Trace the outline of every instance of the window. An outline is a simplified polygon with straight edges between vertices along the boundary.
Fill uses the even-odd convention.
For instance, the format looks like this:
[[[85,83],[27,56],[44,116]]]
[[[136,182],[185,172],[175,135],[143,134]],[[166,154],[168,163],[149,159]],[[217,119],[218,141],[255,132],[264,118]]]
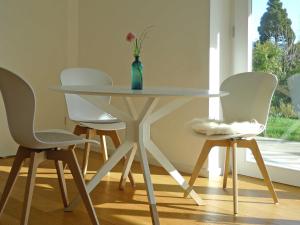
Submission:
[[[277,181],[294,185],[300,185],[300,182],[294,181],[293,177],[300,174],[300,122],[299,118],[300,114],[295,108],[291,99],[290,92],[288,85],[288,79],[295,74],[300,73],[300,23],[299,0],[252,0],[252,12],[251,19],[252,23],[249,30],[248,39],[252,49],[252,71],[262,71],[274,74],[278,77],[279,84],[273,98],[266,131],[258,139],[259,144],[264,158],[273,179]],[[256,176],[251,166],[246,164],[244,169],[242,165],[242,173],[249,175]],[[254,161],[250,152],[247,152],[245,161],[250,162]]]

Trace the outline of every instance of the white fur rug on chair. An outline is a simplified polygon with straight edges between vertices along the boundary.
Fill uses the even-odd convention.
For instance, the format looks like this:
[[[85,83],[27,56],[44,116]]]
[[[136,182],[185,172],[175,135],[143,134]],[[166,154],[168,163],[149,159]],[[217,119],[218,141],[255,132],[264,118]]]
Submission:
[[[242,134],[257,134],[261,133],[262,130],[264,130],[264,125],[259,123],[254,119],[250,121],[234,122],[230,123],[226,123],[222,121],[217,120],[203,119],[195,119],[190,123],[193,130],[197,133],[208,135],[221,135]]]

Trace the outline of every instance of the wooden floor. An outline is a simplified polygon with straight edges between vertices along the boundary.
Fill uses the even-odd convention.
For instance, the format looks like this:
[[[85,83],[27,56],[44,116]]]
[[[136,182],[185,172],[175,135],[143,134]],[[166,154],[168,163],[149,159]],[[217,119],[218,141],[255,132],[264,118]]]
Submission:
[[[196,206],[192,200],[182,198],[183,193],[168,174],[159,167],[151,167],[151,171],[154,185],[161,225],[209,225],[213,224],[226,225],[231,224],[264,225],[268,224],[285,225],[300,225],[300,188],[297,188],[279,184],[274,184],[280,201],[280,205],[274,205],[268,191],[261,181],[256,179],[240,176],[239,190],[240,213],[235,218],[232,214],[231,179],[228,184],[229,190],[223,191],[221,178],[213,181],[203,178],[197,180],[195,189],[207,203],[205,206]],[[91,194],[96,211],[102,225],[147,225],[151,223],[145,188],[139,164],[135,163],[133,170],[137,185],[134,191],[128,183],[125,191],[119,191],[118,184],[121,166],[116,167]],[[38,171],[38,176],[34,194],[29,222],[30,225],[89,225],[90,221],[82,204],[73,212],[65,213],[62,207],[54,166],[50,161],[44,163]],[[27,168],[26,163],[10,199],[0,220],[0,225],[18,225],[21,212]],[[2,192],[13,159],[0,159],[0,189]],[[103,163],[98,154],[92,152],[89,168],[88,177],[92,177],[96,169]],[[74,196],[77,192],[68,170],[66,170],[67,183],[70,196]],[[187,181],[189,176],[184,176]]]

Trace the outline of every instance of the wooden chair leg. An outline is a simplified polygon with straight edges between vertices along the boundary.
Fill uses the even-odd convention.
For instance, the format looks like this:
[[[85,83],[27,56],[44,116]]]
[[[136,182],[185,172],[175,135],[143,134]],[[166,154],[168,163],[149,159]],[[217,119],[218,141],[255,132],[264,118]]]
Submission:
[[[225,159],[224,168],[223,183],[223,189],[226,189],[227,185],[227,180],[229,172],[230,166],[230,147],[226,147],[226,152]]]
[[[36,174],[38,166],[41,162],[45,160],[45,153],[43,152],[37,153],[39,152],[32,152],[30,158],[30,163],[29,167],[27,180],[23,205],[23,209],[21,219],[21,225],[27,225],[30,212],[31,203],[32,199],[33,191],[34,190]]]
[[[235,215],[238,214],[238,182],[237,169],[237,165],[236,154],[237,144],[235,140],[231,142],[232,154],[232,169],[233,187],[233,195],[234,209],[234,213]]]
[[[58,179],[61,192],[61,193],[63,204],[65,208],[68,207],[69,203],[67,191],[66,183],[64,175],[63,166],[63,165],[62,161],[56,160],[55,161],[55,165],[57,172]]]
[[[1,197],[0,204],[0,216],[1,216],[4,210],[5,206],[13,188],[20,170],[22,166],[24,159],[30,157],[30,152],[27,151],[20,148],[18,150],[9,175],[5,186]]]
[[[277,195],[274,189],[274,187],[271,180],[266,167],[260,151],[257,143],[256,140],[251,140],[251,150],[254,157],[256,161],[261,173],[268,188],[272,196],[274,203],[276,204],[279,202],[278,199]]]
[[[114,144],[115,148],[118,148],[121,144],[120,138],[117,132],[118,131],[113,131],[110,136]],[[132,187],[133,187],[137,186],[135,185],[135,181],[133,175],[131,171],[131,170],[129,167],[130,171],[129,169],[128,177],[130,181]],[[127,177],[128,176],[125,176],[122,172],[121,180],[119,186],[120,187],[124,186],[125,185],[121,184],[121,182],[124,178],[126,181]],[[125,163],[123,164],[126,164],[127,160],[125,156],[124,159]],[[130,167],[131,167],[132,162],[131,161]],[[123,171],[124,173],[124,170]]]
[[[105,135],[100,135],[100,145],[103,155],[103,159],[104,163],[108,160],[108,156],[107,149],[106,139]]]
[[[83,131],[83,127],[79,125],[76,125],[74,129],[73,134],[78,135],[80,135],[87,132],[84,130]]]
[[[124,190],[124,187],[126,183],[126,178],[128,177],[133,160],[135,156],[137,150],[137,146],[135,144],[131,151],[129,157],[126,158],[122,174],[119,185],[119,189],[122,190]]]
[[[74,127],[73,134],[80,136],[82,134],[86,134],[87,128],[83,127],[79,125],[77,125]],[[63,169],[65,170],[67,168],[67,164],[63,161]],[[72,150],[73,146],[71,146],[67,149]]]
[[[82,172],[83,176],[85,176],[87,172],[88,163],[90,150],[91,144],[92,143],[86,142],[85,145],[83,161],[82,166]],[[86,139],[91,139],[95,137],[95,130],[93,129],[88,129],[86,136]]]
[[[67,156],[68,157],[65,157],[66,162],[67,162],[73,176],[75,182],[79,191],[79,193],[84,203],[90,217],[93,225],[99,225],[99,223],[94,207],[93,207],[91,199],[88,193],[87,192],[83,177],[80,171],[80,169],[75,155],[74,150],[68,151]]]
[[[193,186],[197,178],[204,163],[208,156],[210,151],[213,146],[212,141],[207,140],[204,145],[201,151],[195,166],[192,173],[191,177],[189,181],[189,185],[190,187],[185,191],[184,196],[185,197],[187,197],[192,189]]]

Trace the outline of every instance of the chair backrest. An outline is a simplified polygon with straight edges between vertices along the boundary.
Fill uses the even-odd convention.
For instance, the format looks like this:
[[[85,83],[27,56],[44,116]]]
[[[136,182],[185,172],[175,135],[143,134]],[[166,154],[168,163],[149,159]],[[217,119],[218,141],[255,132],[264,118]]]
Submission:
[[[33,91],[31,87],[27,82],[17,75],[3,68],[0,68],[0,90],[2,94],[7,116],[8,124],[10,132],[14,140],[19,144],[25,147],[29,147],[36,146],[41,144],[37,139],[34,133],[34,127],[35,105],[35,96]]]
[[[242,121],[249,121],[253,119],[257,120],[260,123],[266,125],[272,97],[275,90],[278,82],[277,77],[271,74],[260,72],[247,72],[234,75],[225,80],[221,85],[220,90],[224,91],[229,92],[229,95],[221,98],[222,107],[224,120],[227,122]]]
[[[101,71],[95,69],[85,68],[69,68],[62,71],[61,76],[61,82],[63,86],[72,85],[86,85],[99,86],[108,85],[112,86],[112,80],[110,76]],[[86,121],[97,120],[101,118],[104,113],[102,110],[95,106],[85,99],[75,94],[65,94],[65,96],[68,112],[69,118],[74,121]],[[101,96],[94,96],[92,97],[104,101],[109,102],[111,97]]]
[[[300,117],[300,74],[296,74],[288,78],[288,86],[292,103],[294,107],[295,112],[299,115],[297,116]]]

